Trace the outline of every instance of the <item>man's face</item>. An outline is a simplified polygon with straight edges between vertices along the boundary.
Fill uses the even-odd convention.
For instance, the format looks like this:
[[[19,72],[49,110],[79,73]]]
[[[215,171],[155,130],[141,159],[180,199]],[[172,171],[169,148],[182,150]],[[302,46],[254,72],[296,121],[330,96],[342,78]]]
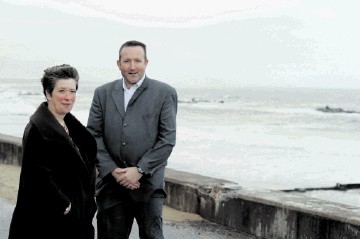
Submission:
[[[120,55],[121,53],[121,60],[117,60],[117,64],[125,81],[126,86],[129,88],[133,85],[137,83],[143,76],[145,73],[145,71],[148,61],[145,57],[145,53],[142,47],[140,46],[132,46],[130,47],[125,47],[121,50]]]

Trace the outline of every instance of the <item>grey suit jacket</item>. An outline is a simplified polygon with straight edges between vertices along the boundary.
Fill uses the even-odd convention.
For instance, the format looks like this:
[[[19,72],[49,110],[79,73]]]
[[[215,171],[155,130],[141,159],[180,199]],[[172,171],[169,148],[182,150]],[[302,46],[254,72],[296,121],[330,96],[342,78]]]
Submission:
[[[145,77],[145,79],[141,86],[136,90],[129,102],[126,113],[124,107],[124,91],[122,85],[122,80],[117,80],[98,87],[95,91],[89,115],[87,127],[92,132],[96,139],[98,151],[97,156],[98,181],[97,184],[97,197],[103,199],[97,201],[104,201],[103,206],[107,208],[118,202],[117,197],[124,192],[130,193],[134,200],[141,201],[146,201],[155,190],[162,190],[165,194],[164,187],[164,182],[165,166],[175,144],[176,134],[177,93],[174,88],[162,82]],[[140,180],[140,189],[134,190],[127,190],[115,182],[111,172],[118,167],[123,167],[139,166],[146,174]]]

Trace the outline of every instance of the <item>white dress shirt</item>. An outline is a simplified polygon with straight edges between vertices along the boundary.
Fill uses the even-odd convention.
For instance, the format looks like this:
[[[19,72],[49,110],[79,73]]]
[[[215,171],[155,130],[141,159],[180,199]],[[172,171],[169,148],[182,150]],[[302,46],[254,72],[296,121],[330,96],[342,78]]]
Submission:
[[[128,89],[125,83],[125,80],[123,79],[124,98],[124,105],[125,111],[126,111],[128,104],[135,91],[140,87],[143,82],[145,78],[145,74],[138,82],[130,87],[130,89]]]

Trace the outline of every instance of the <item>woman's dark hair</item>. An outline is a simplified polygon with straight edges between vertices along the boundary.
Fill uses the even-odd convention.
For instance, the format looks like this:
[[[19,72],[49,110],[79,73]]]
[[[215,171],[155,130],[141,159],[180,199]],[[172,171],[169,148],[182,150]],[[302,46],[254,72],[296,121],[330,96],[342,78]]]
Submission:
[[[43,88],[43,92],[46,97],[46,92],[47,92],[51,95],[54,89],[57,80],[62,79],[74,79],[76,82],[76,90],[78,89],[78,85],[79,77],[78,71],[73,67],[69,65],[65,64],[61,64],[63,65],[59,65],[48,68],[44,70],[44,74],[42,78],[41,77],[41,81]]]

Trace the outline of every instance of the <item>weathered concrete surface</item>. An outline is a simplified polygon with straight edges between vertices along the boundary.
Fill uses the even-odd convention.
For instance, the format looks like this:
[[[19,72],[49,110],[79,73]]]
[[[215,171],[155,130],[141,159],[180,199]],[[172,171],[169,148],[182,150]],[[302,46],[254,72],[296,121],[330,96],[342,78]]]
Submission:
[[[224,225],[260,238],[298,239],[319,238],[329,239],[350,238],[360,238],[360,208],[329,202],[314,198],[306,197],[298,193],[289,193],[278,191],[267,190],[249,189],[242,188],[235,183],[231,182],[168,169],[166,173],[166,190],[169,194],[165,204],[176,209],[198,214],[202,217],[213,222]]]
[[[181,211],[195,213],[208,220],[253,236],[257,238],[304,239],[316,238],[327,239],[341,239],[360,238],[360,208],[325,201],[304,196],[298,193],[290,193],[278,191],[243,188],[233,182],[167,169],[166,174],[165,185],[168,196],[165,203],[168,206]],[[0,135],[0,162],[10,164],[21,165],[21,143],[19,138]]]
[[[21,157],[22,153],[21,138],[0,134],[0,163],[10,164],[15,165],[21,165]]]

